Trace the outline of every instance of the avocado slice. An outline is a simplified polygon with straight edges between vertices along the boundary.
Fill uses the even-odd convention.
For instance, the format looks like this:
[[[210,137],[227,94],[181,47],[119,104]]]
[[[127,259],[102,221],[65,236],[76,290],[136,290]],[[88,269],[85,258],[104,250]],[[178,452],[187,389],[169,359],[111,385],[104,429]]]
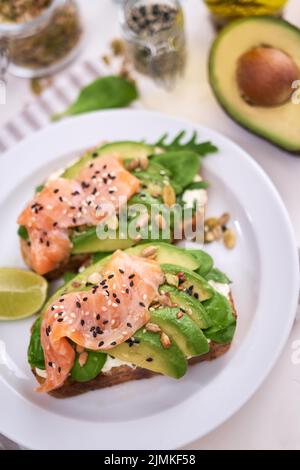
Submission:
[[[186,357],[191,357],[207,353],[209,350],[209,345],[207,340],[203,333],[197,324],[190,318],[188,314],[183,313],[180,308],[174,307],[176,308],[160,308],[151,312],[151,317],[150,322],[158,325],[168,336],[174,340]]]
[[[142,256],[142,253],[148,248],[156,248],[155,256],[155,260],[160,264],[164,264],[172,262],[177,265],[192,271],[197,269],[199,266],[199,261],[191,254],[186,251],[176,247],[176,246],[166,243],[161,242],[155,243],[147,243],[136,246],[127,250],[127,253],[132,254],[138,256]]]
[[[172,303],[179,307],[181,311],[185,313],[197,324],[199,328],[204,329],[208,328],[211,324],[205,309],[201,303],[193,297],[183,291],[178,290],[176,287],[165,284],[160,287],[160,293],[162,294],[167,293],[169,296]]]
[[[167,284],[174,285],[177,277],[178,283],[176,282],[178,288],[201,302],[211,298],[214,294],[214,290],[203,277],[196,273],[185,268],[182,268],[181,265],[167,264],[162,264],[162,270],[165,271]]]
[[[207,253],[202,250],[194,249],[188,249],[184,251],[186,251],[191,254],[198,260],[199,264],[199,266],[196,272],[202,276],[204,277],[212,270],[213,266],[213,260],[211,256]]]
[[[86,362],[82,367],[79,363],[79,354],[77,353],[73,367],[71,371],[71,377],[77,382],[87,382],[97,377],[100,373],[102,369],[105,364],[107,358],[107,354],[100,352],[92,351],[88,351],[88,357]]]
[[[178,379],[182,377],[187,372],[187,361],[183,353],[174,341],[171,341],[171,344],[169,348],[163,348],[160,338],[160,334],[148,331],[144,327],[135,333],[133,338],[107,351],[111,356],[123,361],[135,364],[140,367]]]
[[[118,153],[123,160],[128,159],[128,160],[140,157],[147,156],[154,154],[159,152],[159,148],[155,146],[146,144],[141,142],[127,141],[122,141],[118,142],[113,142],[102,146],[98,148],[91,151],[86,152],[83,157],[67,168],[61,176],[68,179],[72,179],[77,177],[79,171],[91,160],[105,154],[112,153]]]
[[[260,106],[248,103],[243,97],[239,87],[236,71],[240,58],[246,53],[259,46],[274,48],[286,54],[300,70],[300,30],[286,21],[271,17],[249,17],[232,22],[221,31],[211,48],[209,60],[209,74],[211,86],[218,101],[231,118],[252,132],[291,152],[300,153],[300,106],[295,104],[291,98],[281,104],[274,106]],[[292,83],[291,79],[290,92],[292,92]]]

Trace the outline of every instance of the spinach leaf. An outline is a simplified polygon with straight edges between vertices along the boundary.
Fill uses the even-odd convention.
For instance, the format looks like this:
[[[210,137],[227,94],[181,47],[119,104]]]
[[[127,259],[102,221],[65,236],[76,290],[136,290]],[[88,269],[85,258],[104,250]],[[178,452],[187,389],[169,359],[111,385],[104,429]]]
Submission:
[[[82,89],[76,101],[64,112],[53,116],[51,120],[56,121],[66,116],[75,115],[103,109],[125,107],[128,105],[138,97],[138,92],[134,83],[118,76],[105,76],[97,79],[87,86]]]
[[[79,361],[79,356],[77,353],[74,365],[71,371],[71,376],[75,381],[80,382],[87,382],[93,379],[98,376],[102,369],[105,363],[107,358],[107,354],[100,352],[88,351],[88,358],[86,362],[83,366],[80,366]]]
[[[20,225],[17,232],[19,236],[19,237],[26,241],[30,239],[29,238],[28,232],[25,226],[21,225],[21,227]]]
[[[212,280],[216,282],[227,284],[229,284],[232,282],[225,273],[224,273],[216,268],[214,268],[204,276],[208,280]]]
[[[215,291],[213,297],[205,301],[201,304],[205,307],[208,317],[212,323],[212,327],[215,327],[214,331],[218,331],[228,327],[228,326],[232,324],[235,320],[230,302],[228,301],[226,297],[222,295]]]
[[[171,175],[171,183],[175,190],[177,194],[181,193],[185,187],[192,183],[195,176],[199,171],[200,162],[198,156],[195,152],[188,150],[180,150],[178,151],[171,151],[156,155],[152,157],[153,161],[157,162],[165,167],[170,171]]]
[[[217,343],[223,344],[227,344],[231,342],[233,338],[235,331],[236,327],[236,323],[235,319],[232,323],[225,328],[221,330],[215,327],[212,327],[208,329],[203,331],[203,332],[207,338]]]
[[[186,187],[185,190],[203,189],[207,189],[209,186],[210,185],[206,182],[204,181],[201,181],[197,182],[193,182]]]
[[[213,264],[213,260],[211,256],[207,253],[202,250],[192,249],[185,249],[184,251],[189,253],[191,254],[199,261],[200,265],[196,272],[202,276],[206,276],[208,272],[212,270]]]
[[[41,343],[40,334],[41,325],[42,321],[42,316],[39,316],[35,322],[32,328],[30,343],[28,349],[28,361],[31,366],[36,367],[43,370],[45,369],[45,365],[44,354]]]
[[[209,141],[203,142],[197,142],[198,137],[196,130],[193,134],[189,141],[183,142],[183,138],[186,136],[186,131],[182,130],[184,131],[179,132],[171,142],[167,143],[168,134],[164,134],[154,145],[162,148],[169,151],[180,150],[189,150],[195,152],[199,156],[204,156],[209,153],[215,152],[219,149]]]

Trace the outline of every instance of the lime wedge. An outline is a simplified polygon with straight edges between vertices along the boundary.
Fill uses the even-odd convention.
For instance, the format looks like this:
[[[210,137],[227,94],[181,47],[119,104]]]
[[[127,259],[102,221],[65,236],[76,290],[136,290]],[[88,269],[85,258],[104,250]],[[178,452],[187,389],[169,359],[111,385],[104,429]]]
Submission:
[[[32,272],[13,268],[0,268],[0,320],[16,320],[28,317],[39,311],[45,302],[47,291],[47,281],[42,277]]]

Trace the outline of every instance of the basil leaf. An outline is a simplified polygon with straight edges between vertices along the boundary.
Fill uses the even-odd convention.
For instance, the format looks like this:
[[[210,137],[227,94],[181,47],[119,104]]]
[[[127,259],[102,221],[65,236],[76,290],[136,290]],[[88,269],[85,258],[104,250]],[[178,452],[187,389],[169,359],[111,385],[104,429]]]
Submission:
[[[117,76],[105,76],[97,79],[87,86],[82,89],[76,101],[64,112],[53,116],[51,120],[56,121],[66,116],[76,115],[98,110],[104,109],[125,107],[138,98],[138,92],[134,83],[124,78]]]
[[[17,232],[19,236],[19,237],[26,241],[30,240],[29,239],[28,231],[27,230],[25,226],[21,225],[21,227],[20,225]]]
[[[162,148],[169,151],[178,150],[189,150],[195,152],[199,156],[204,156],[209,153],[215,152],[219,149],[209,141],[203,142],[197,142],[198,136],[195,130],[193,134],[189,141],[183,142],[183,138],[186,136],[186,131],[182,130],[184,131],[179,132],[171,142],[167,143],[168,134],[164,134],[154,145]]]
[[[157,162],[165,167],[170,171],[171,175],[171,183],[175,190],[177,194],[183,191],[185,187],[192,183],[195,176],[199,172],[199,168],[200,164],[198,155],[195,152],[187,150],[176,151],[166,152],[162,154],[156,155],[152,157],[153,161]]]
[[[28,362],[32,367],[36,367],[43,370],[45,369],[45,365],[44,354],[41,343],[40,334],[41,325],[42,321],[42,316],[39,316],[33,325],[32,330],[30,342],[28,349]]]
[[[208,280],[213,280],[213,281],[221,283],[228,284],[232,283],[232,282],[225,273],[224,273],[216,268],[212,268],[211,271],[206,274],[205,278]]]

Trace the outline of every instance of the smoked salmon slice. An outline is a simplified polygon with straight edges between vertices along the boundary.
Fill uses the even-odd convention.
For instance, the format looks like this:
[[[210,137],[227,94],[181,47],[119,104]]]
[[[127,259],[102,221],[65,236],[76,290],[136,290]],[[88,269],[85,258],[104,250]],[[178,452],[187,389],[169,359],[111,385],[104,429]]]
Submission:
[[[29,241],[26,248],[26,258],[33,269],[38,273],[42,275],[59,267],[60,263],[66,260],[70,254],[72,245],[69,239],[69,229],[81,226],[95,226],[112,212],[118,213],[122,205],[140,189],[140,182],[136,177],[126,170],[122,162],[117,155],[110,154],[96,158],[80,171],[78,177],[73,180],[61,178],[49,181],[44,189],[34,197],[18,218],[18,223],[26,227],[29,237]]]
[[[74,364],[75,352],[69,340],[84,348],[97,351],[108,350],[132,337],[136,331],[147,323],[150,317],[149,306],[159,296],[158,288],[164,281],[164,275],[159,265],[156,261],[127,254],[121,251],[116,251],[103,269],[98,283],[91,286],[87,283],[86,290],[70,293],[63,295],[50,305],[44,315],[41,328],[41,342],[44,352],[47,375],[46,381],[38,388],[38,392],[48,392],[61,386],[67,378]]]

